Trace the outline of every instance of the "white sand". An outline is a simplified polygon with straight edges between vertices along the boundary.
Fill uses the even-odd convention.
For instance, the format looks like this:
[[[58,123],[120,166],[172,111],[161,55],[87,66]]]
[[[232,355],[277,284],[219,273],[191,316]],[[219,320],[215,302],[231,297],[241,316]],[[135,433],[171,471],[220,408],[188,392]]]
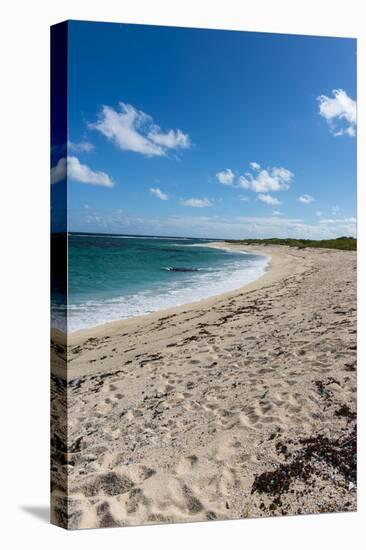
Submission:
[[[53,374],[68,381],[67,392],[60,381],[53,384],[54,447],[53,482],[54,521],[75,528],[305,513],[356,509],[356,496],[352,474],[339,463],[350,461],[343,453],[353,445],[356,401],[356,255],[352,252],[309,249],[301,250],[270,246],[244,249],[271,255],[271,267],[263,277],[239,290],[181,307],[103,326],[69,335],[67,373],[61,346],[54,349]],[[69,477],[69,499],[64,498],[66,473]],[[59,441],[67,437],[67,454]],[[64,421],[67,407],[68,425]]]

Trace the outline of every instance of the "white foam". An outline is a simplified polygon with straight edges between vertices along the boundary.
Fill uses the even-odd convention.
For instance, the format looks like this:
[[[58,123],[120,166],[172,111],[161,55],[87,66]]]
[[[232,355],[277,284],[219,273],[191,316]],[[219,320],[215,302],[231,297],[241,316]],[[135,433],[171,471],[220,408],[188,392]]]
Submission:
[[[253,281],[265,273],[270,258],[266,256],[257,256],[244,263],[242,259],[223,269],[209,269],[195,273],[190,273],[190,281],[176,279],[162,286],[159,291],[147,290],[141,291],[132,295],[102,300],[88,300],[80,304],[69,304],[68,309],[68,331],[74,331],[85,328],[89,328],[109,322],[143,315],[164,309],[202,300],[206,298],[234,290]],[[57,314],[53,326],[57,326]]]

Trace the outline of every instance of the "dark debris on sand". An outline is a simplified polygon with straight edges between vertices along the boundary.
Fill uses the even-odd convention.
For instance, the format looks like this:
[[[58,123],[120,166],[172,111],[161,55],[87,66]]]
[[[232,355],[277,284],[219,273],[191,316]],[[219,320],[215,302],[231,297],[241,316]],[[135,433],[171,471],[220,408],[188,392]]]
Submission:
[[[297,481],[303,482],[309,486],[314,486],[317,478],[328,480],[332,477],[329,473],[333,470],[338,473],[343,479],[342,485],[347,489],[351,483],[355,487],[357,478],[357,429],[355,424],[353,429],[337,439],[330,439],[322,435],[317,435],[311,438],[302,439],[298,442],[302,445],[291,461],[280,464],[273,470],[264,472],[256,476],[252,486],[251,493],[259,493],[268,495],[273,500],[268,510],[284,512],[281,508],[283,504],[281,498],[288,492],[294,492],[292,485]],[[288,459],[290,455],[287,450],[288,446],[278,442],[276,446],[278,454]],[[354,418],[347,406],[342,406],[338,414]],[[265,509],[263,502],[260,509]]]
[[[351,421],[356,419],[356,413],[352,411],[351,410],[348,405],[344,404],[339,408],[339,409],[335,411],[335,415],[339,417],[342,417],[347,418],[348,421]]]

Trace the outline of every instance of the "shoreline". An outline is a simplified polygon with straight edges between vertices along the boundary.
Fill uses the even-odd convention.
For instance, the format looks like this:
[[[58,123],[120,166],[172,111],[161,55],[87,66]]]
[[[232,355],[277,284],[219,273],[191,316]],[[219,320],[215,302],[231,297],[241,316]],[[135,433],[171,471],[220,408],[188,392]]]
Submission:
[[[287,258],[292,257],[290,247],[279,246],[237,245],[219,242],[213,242],[206,245],[209,248],[219,248],[239,252],[246,252],[261,256],[265,256],[269,258],[264,273],[254,280],[235,289],[176,306],[160,309],[156,311],[124,319],[116,320],[104,323],[88,328],[76,330],[67,334],[67,341],[69,345],[75,345],[89,338],[98,337],[103,336],[109,332],[114,333],[125,328],[131,328],[141,322],[156,321],[159,317],[182,312],[186,310],[193,310],[199,307],[209,307],[213,305],[215,301],[235,296],[236,294],[261,288],[263,284],[270,283],[283,275],[284,277],[288,272],[288,262],[283,261]],[[51,333],[56,342],[60,339],[56,333],[65,334],[56,329],[52,329]]]
[[[356,450],[356,359],[356,253],[336,250],[244,246],[245,250],[271,255],[271,267],[262,277],[238,290],[187,305],[133,319],[111,323],[90,331],[70,335],[67,347],[55,346],[51,382],[56,433],[67,434],[67,454],[60,454],[55,437],[53,509],[61,512],[65,503],[60,488],[67,472],[70,491],[67,501],[70,528],[127,525],[289,515],[357,510]],[[65,427],[65,405],[69,422]]]

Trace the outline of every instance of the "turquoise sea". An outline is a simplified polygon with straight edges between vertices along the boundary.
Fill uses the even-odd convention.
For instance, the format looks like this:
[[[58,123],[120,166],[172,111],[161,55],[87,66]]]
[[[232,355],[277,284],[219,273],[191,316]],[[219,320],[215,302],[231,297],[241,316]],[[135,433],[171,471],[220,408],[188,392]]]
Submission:
[[[68,332],[91,327],[115,320],[124,319],[195,301],[235,289],[259,277],[265,271],[268,261],[268,257],[207,247],[208,240],[185,238],[71,233],[68,242]],[[63,315],[57,315],[57,309],[63,310],[56,293],[53,297],[53,325],[65,330]]]

